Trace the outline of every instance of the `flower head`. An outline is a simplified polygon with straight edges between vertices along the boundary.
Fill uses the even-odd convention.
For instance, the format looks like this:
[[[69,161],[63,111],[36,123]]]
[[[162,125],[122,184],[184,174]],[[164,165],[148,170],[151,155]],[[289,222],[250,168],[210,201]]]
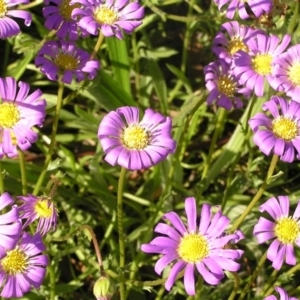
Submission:
[[[248,98],[250,95],[251,91],[238,83],[238,80],[234,74],[230,70],[230,66],[223,61],[218,61],[211,63],[207,66],[204,69],[206,83],[206,87],[210,93],[207,100],[208,105],[210,105],[215,101],[217,105],[226,109],[229,110],[234,107],[235,108],[240,108],[244,105],[240,97],[244,96]]]
[[[170,118],[166,117],[151,109],[147,109],[141,121],[140,121],[138,108],[126,106],[118,108],[116,111],[109,112],[102,120],[99,126],[98,135],[102,147],[106,155],[105,160],[113,166],[117,164],[131,170],[138,170],[150,167],[157,164],[164,159],[171,153],[175,152],[176,143],[171,136],[171,127],[172,123]]]
[[[41,99],[42,93],[39,89],[29,95],[29,85],[20,81],[18,85],[19,89],[17,94],[17,83],[15,79],[10,77],[0,78],[0,159],[5,155],[12,158],[18,154],[17,147],[18,147],[23,151],[29,148],[33,142],[37,141],[38,134],[31,129],[34,125],[42,126],[45,115],[46,101]]]
[[[6,255],[6,251],[13,249],[17,244],[21,234],[22,226],[21,221],[19,217],[18,209],[16,205],[13,205],[10,210],[0,216],[0,259]],[[12,198],[8,193],[5,193],[0,196],[0,210],[7,208],[11,205],[14,204],[14,200]]]
[[[37,197],[30,194],[26,196],[19,196],[18,198],[24,202],[19,208],[20,212],[20,218],[27,219],[23,227],[24,228],[33,222],[38,219],[39,220],[37,230],[42,236],[52,229],[54,231],[56,228],[58,213],[56,207],[54,203],[50,198],[44,197]]]
[[[272,75],[276,78],[270,83],[273,88],[280,91],[283,91],[290,97],[294,100],[300,103],[300,45],[298,44],[291,47],[286,51],[288,52],[283,53],[279,56],[274,58],[273,62],[273,66]]]
[[[234,243],[244,237],[240,231],[226,236],[224,232],[229,223],[229,219],[219,210],[213,217],[211,210],[211,206],[203,203],[199,225],[197,227],[197,213],[196,202],[194,198],[190,197],[185,200],[185,209],[187,217],[187,228],[183,223],[179,216],[174,212],[165,213],[163,219],[169,221],[172,226],[160,222],[153,231],[165,235],[154,238],[149,244],[143,244],[140,249],[147,253],[156,253],[164,255],[156,262],[155,271],[160,275],[163,269],[173,261],[176,261],[172,267],[165,285],[166,290],[170,290],[174,283],[179,272],[184,269],[184,283],[185,289],[189,295],[195,295],[195,281],[194,272],[195,267],[208,284],[215,285],[219,283],[224,277],[224,269],[235,273],[241,266],[234,260],[240,258],[243,253],[243,251],[225,247],[230,241]]]
[[[294,245],[300,246],[300,228],[299,224],[300,212],[300,200],[293,215],[294,216],[289,216],[289,198],[286,196],[279,196],[278,200],[274,197],[267,200],[264,204],[259,207],[260,212],[266,211],[272,218],[275,222],[269,220],[261,216],[256,226],[255,224],[253,235],[256,236],[259,244],[266,242],[268,240],[275,238],[271,244],[267,252],[267,258],[273,262],[272,266],[279,271],[284,261],[290,265],[296,265],[296,258],[294,252]]]
[[[221,11],[223,7],[227,4],[228,4],[226,11],[226,17],[230,19],[233,19],[236,11],[237,9],[241,19],[246,19],[250,17],[249,13],[247,11],[246,7],[251,9],[251,10],[255,16],[257,18],[266,13],[270,12],[272,7],[272,0],[246,0],[248,1],[240,0],[214,0],[217,5],[218,5],[218,9]]]
[[[60,38],[65,40],[68,36],[69,40],[78,40],[80,33],[83,37],[88,35],[87,31],[83,28],[79,29],[76,21],[71,18],[71,16],[73,9],[81,7],[79,3],[71,5],[69,0],[45,0],[45,5],[43,9],[43,14],[46,20],[44,25],[47,29],[52,30],[57,30],[56,36]]]
[[[279,293],[280,297],[279,300],[298,300],[298,298],[293,297],[289,297],[286,291],[283,289],[277,286],[276,285],[275,290]],[[265,297],[264,300],[277,300],[277,298],[273,295],[272,295]]]
[[[245,84],[247,88],[254,91],[257,96],[262,97],[264,92],[264,77],[270,85],[274,79],[272,75],[272,64],[273,58],[277,56],[283,52],[289,44],[291,38],[288,34],[284,36],[280,45],[279,44],[280,39],[274,35],[267,36],[266,34],[258,33],[255,38],[250,39],[246,42],[249,49],[249,53],[239,50],[234,57],[234,67],[233,72],[238,77],[241,84]]]
[[[295,158],[295,150],[297,153],[297,159],[300,159],[300,104],[292,100],[289,102],[282,98],[281,97],[273,96],[270,100],[264,103],[263,110],[267,110],[272,114],[272,119],[262,113],[258,113],[248,121],[250,126],[254,132],[254,142],[265,155],[270,155],[271,152],[279,156],[282,161],[289,162],[293,162]]]
[[[91,60],[89,53],[77,47],[73,41],[67,41],[60,40],[58,41],[47,41],[39,51],[35,60],[35,64],[37,67],[41,67],[41,71],[46,75],[48,79],[56,81],[62,76],[61,80],[65,83],[70,84],[74,76],[78,82],[84,80],[87,76],[90,81],[97,75],[97,71],[100,67],[99,61],[95,60]]]
[[[75,8],[72,13],[72,17],[77,20],[78,18],[78,25],[86,30],[93,35],[98,35],[100,29],[104,36],[111,36],[115,35],[117,38],[122,39],[123,35],[122,31],[128,34],[132,33],[134,29],[142,24],[141,20],[144,15],[144,7],[141,7],[138,2],[130,2],[127,6],[128,0],[73,0],[69,3],[73,4],[77,3],[83,6],[80,8]]]
[[[18,5],[21,4],[28,4],[30,0],[0,0],[0,38],[2,39],[10,37],[16,35],[20,32],[20,28],[17,22],[10,17],[14,17],[24,19],[25,22],[24,22],[26,26],[30,26],[32,19],[31,15],[29,12],[22,10],[18,10],[12,9],[13,7]]]
[[[249,49],[247,45],[247,41],[255,37],[259,30],[255,30],[250,27],[243,25],[239,25],[238,21],[225,22],[221,27],[221,31],[219,31],[214,39],[213,44],[212,50],[217,56],[221,60],[225,60],[226,63],[231,64],[233,56],[237,51],[241,50],[247,53]]]
[[[17,246],[13,249],[7,252],[6,256],[0,260],[0,286],[2,287],[1,296],[6,298],[21,297],[30,290],[32,285],[35,288],[40,288],[46,274],[46,268],[48,264],[48,257],[40,253],[46,249],[39,234],[32,236],[25,232],[24,232]]]

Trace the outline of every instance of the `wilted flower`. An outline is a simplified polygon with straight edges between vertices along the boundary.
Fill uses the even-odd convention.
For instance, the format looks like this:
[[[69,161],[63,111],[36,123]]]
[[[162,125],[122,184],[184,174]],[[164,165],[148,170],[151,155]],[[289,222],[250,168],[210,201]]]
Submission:
[[[175,152],[176,142],[172,139],[171,132],[171,128],[172,124],[171,119],[160,114],[151,109],[147,109],[141,121],[140,120],[138,108],[126,106],[118,108],[116,111],[109,112],[102,120],[99,126],[98,135],[102,148],[106,154],[105,159],[107,162],[114,166],[117,164],[125,168],[132,170],[138,170],[150,167],[167,158],[168,154]]]
[[[271,119],[263,113],[258,113],[249,120],[248,123],[254,132],[254,136],[253,140],[254,142],[264,154],[269,155],[273,153],[280,156],[280,160],[287,162],[293,162],[295,158],[295,151],[297,154],[297,159],[300,159],[300,104],[292,100],[289,102],[282,98],[274,95],[271,99],[263,104],[263,110],[268,110],[271,114],[273,118]]]
[[[38,137],[37,133],[31,129],[34,125],[42,126],[45,117],[46,101],[41,99],[43,93],[39,90],[37,90],[28,96],[30,87],[28,84],[21,81],[18,84],[19,90],[17,93],[17,83],[15,79],[10,77],[0,78],[0,156],[1,159],[6,154],[9,158],[18,155],[17,148],[18,146],[23,152],[30,147],[32,143],[36,141]]]
[[[253,233],[256,237],[259,244],[266,242],[267,240],[274,239],[271,244],[267,252],[267,258],[274,263],[271,264],[277,271],[281,268],[284,261],[290,265],[296,265],[296,257],[294,253],[294,245],[300,246],[300,229],[299,225],[300,211],[300,202],[299,200],[293,216],[289,216],[289,198],[286,196],[279,196],[278,200],[274,197],[269,199],[259,207],[260,212],[267,212],[275,222],[269,220],[263,217],[261,217],[256,225],[255,225]]]
[[[235,272],[241,267],[235,260],[240,258],[243,253],[243,250],[232,249],[225,247],[230,241],[235,243],[244,237],[240,231],[226,236],[224,232],[230,221],[219,209],[212,217],[211,206],[203,203],[199,225],[197,225],[197,210],[195,198],[190,197],[185,200],[185,209],[187,217],[187,228],[183,223],[179,216],[174,212],[165,213],[163,219],[169,221],[172,226],[160,222],[153,231],[165,235],[154,238],[149,244],[143,244],[140,249],[147,253],[156,253],[164,255],[156,262],[155,269],[156,273],[160,275],[163,269],[173,261],[176,261],[172,267],[168,277],[165,283],[165,288],[169,291],[174,284],[179,272],[184,269],[184,283],[185,289],[189,295],[195,295],[195,279],[194,272],[196,268],[203,278],[209,284],[216,285],[225,277],[224,270]]]

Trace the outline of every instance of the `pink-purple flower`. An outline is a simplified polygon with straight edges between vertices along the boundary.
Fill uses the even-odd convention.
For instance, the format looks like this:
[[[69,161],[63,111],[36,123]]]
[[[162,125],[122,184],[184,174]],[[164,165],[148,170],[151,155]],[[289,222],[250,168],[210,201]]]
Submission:
[[[233,72],[238,77],[241,84],[245,84],[247,88],[254,91],[257,96],[262,97],[264,93],[264,89],[265,77],[270,85],[274,79],[272,75],[272,62],[274,58],[282,53],[290,43],[291,37],[285,34],[280,45],[280,38],[272,34],[269,36],[266,34],[258,33],[255,38],[250,39],[246,42],[249,49],[249,53],[239,50],[234,57],[234,67]]]
[[[20,4],[28,4],[30,0],[1,0],[0,13],[0,38],[3,39],[16,35],[21,32],[18,23],[14,20],[11,17],[23,19],[26,26],[30,26],[32,19],[31,15],[29,12],[22,10],[17,10],[12,8]]]
[[[293,215],[289,216],[289,208],[290,204],[288,196],[278,196],[277,199],[273,197],[269,199],[259,207],[260,212],[267,212],[273,220],[273,222],[263,217],[260,217],[258,223],[255,225],[253,233],[256,237],[259,244],[266,242],[266,241],[274,239],[267,251],[267,258],[272,261],[272,265],[277,271],[281,268],[284,261],[290,265],[296,265],[296,257],[294,253],[294,245],[300,246],[300,229],[299,225],[300,211],[300,202],[299,200]]]
[[[147,168],[157,164],[166,158],[170,153],[174,153],[176,147],[176,143],[171,137],[172,122],[170,118],[162,115],[150,109],[146,109],[145,114],[140,122],[139,109],[135,107],[124,106],[119,108],[115,111],[109,112],[102,120],[99,126],[98,135],[102,148],[106,154],[105,159],[108,163],[114,166],[117,164],[125,168],[132,170],[139,170]]]
[[[52,30],[57,30],[56,34],[58,38],[64,39],[67,38],[70,40],[77,40],[81,34],[81,36],[86,36],[89,34],[82,28],[80,29],[76,21],[71,18],[71,16],[73,9],[81,7],[79,3],[71,5],[69,0],[45,0],[45,5],[43,8],[43,15],[46,19],[44,25],[47,29]]]
[[[104,36],[115,36],[121,40],[123,37],[123,31],[128,34],[132,33],[136,28],[142,24],[141,20],[144,16],[144,8],[137,2],[131,2],[127,4],[129,0],[72,0],[70,4],[79,4],[83,6],[80,8],[75,8],[72,13],[72,17],[74,20],[78,20],[78,25],[93,35],[98,35],[100,30]]]
[[[17,146],[23,151],[27,150],[31,145],[31,144],[37,140],[38,134],[32,130],[33,125],[42,126],[45,116],[46,102],[42,98],[42,93],[39,89],[30,94],[29,93],[30,86],[26,83],[21,81],[18,84],[19,90],[17,87],[17,83],[15,79],[10,77],[0,78],[0,100],[1,98],[0,108],[0,159],[5,155],[9,157],[13,157],[18,155]]]
[[[237,78],[231,71],[230,66],[223,61],[217,61],[211,63],[204,68],[205,79],[206,83],[206,87],[210,93],[207,98],[207,104],[211,105],[214,101],[218,107],[219,106],[229,110],[233,108],[242,108],[243,104],[241,97],[249,98],[251,91],[244,86],[239,83]]]
[[[273,63],[273,67],[272,74],[275,78],[270,83],[273,88],[280,91],[285,91],[286,95],[290,97],[294,100],[300,103],[300,44],[291,47],[284,53],[274,58]]]
[[[298,300],[298,298],[293,297],[289,297],[288,293],[282,288],[277,286],[276,285],[275,289],[279,294],[280,298],[278,300]],[[277,300],[277,298],[275,295],[272,295],[265,297],[264,300]]]
[[[78,83],[86,79],[92,80],[96,76],[100,66],[99,61],[91,59],[89,53],[77,47],[75,43],[70,41],[57,40],[59,41],[49,41],[45,43],[39,51],[35,60],[35,65],[40,68],[42,73],[46,75],[48,79],[55,81],[59,80],[61,77],[61,81],[70,85],[74,77]]]
[[[39,197],[29,194],[26,196],[20,196],[17,198],[24,202],[19,208],[20,212],[20,218],[26,219],[25,224],[24,222],[23,228],[25,228],[36,220],[38,220],[38,224],[36,232],[40,233],[42,236],[51,230],[55,232],[58,217],[58,213],[54,202],[50,198],[44,197]]]
[[[13,198],[6,192],[0,196],[0,211],[6,210],[6,213],[0,215],[0,259],[6,255],[6,251],[13,249],[16,245],[21,235],[22,225],[21,221],[19,218],[19,214],[18,210],[17,205],[13,205],[15,201],[14,202]],[[11,205],[11,209],[9,211],[8,209]]]
[[[162,254],[162,257],[156,262],[155,271],[160,275],[164,268],[173,262],[168,278],[165,283],[165,287],[168,291],[172,288],[180,271],[184,270],[184,284],[186,292],[190,295],[195,295],[195,269],[200,273],[206,283],[216,285],[225,277],[224,270],[235,272],[239,270],[240,266],[235,260],[240,258],[244,251],[237,249],[230,249],[230,247],[224,247],[229,243],[235,243],[244,237],[240,230],[233,234],[226,235],[224,231],[229,224],[229,220],[219,209],[213,216],[210,204],[203,204],[200,219],[199,226],[197,223],[197,208],[195,198],[190,197],[185,200],[185,209],[187,217],[187,228],[184,224],[176,212],[171,212],[167,213],[162,217],[171,224],[159,223],[156,227],[154,231],[163,235],[155,238],[148,244],[143,244],[140,249],[147,253],[155,253]]]
[[[1,296],[5,298],[22,297],[25,293],[29,292],[32,287],[39,288],[43,282],[46,274],[46,268],[48,264],[48,257],[41,252],[45,250],[45,246],[39,234],[32,236],[25,232],[24,232],[17,245],[15,248],[7,252],[6,256],[0,260],[0,286],[2,287]]]
[[[292,100],[288,101],[283,98],[274,95],[271,99],[263,104],[263,111],[269,111],[272,116],[272,119],[263,113],[258,113],[248,121],[250,126],[254,133],[253,141],[265,155],[269,155],[273,153],[280,156],[280,160],[287,162],[293,162],[296,154],[297,159],[300,159],[300,104]]]
[[[224,7],[226,12],[226,17],[230,19],[233,19],[236,11],[237,9],[241,19],[246,19],[250,17],[249,12],[248,14],[249,7],[255,16],[257,18],[266,13],[270,12],[272,7],[272,0],[246,0],[248,1],[240,0],[214,0],[217,5],[219,10],[224,10],[223,6]]]

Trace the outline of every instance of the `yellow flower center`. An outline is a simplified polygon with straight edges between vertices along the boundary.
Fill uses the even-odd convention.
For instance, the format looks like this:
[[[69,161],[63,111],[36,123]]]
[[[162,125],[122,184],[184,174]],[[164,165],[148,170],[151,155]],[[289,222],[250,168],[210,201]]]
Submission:
[[[55,57],[54,62],[61,70],[71,70],[71,71],[76,69],[78,64],[78,62],[72,55],[66,54],[59,54]]]
[[[0,0],[0,17],[4,17],[6,14],[7,10],[7,6],[4,0]]]
[[[241,50],[247,53],[248,53],[249,49],[247,45],[245,45],[243,41],[239,38],[235,38],[229,42],[227,48],[228,52],[232,55],[236,53],[237,51]]]
[[[186,262],[191,263],[195,263],[199,262],[209,254],[209,248],[207,240],[201,235],[199,234],[188,234],[182,238],[179,244],[177,251],[180,258]]]
[[[296,220],[293,219],[289,217],[285,217],[280,219],[277,223],[275,227],[275,233],[279,241],[284,244],[293,244],[295,241],[299,236],[300,232],[299,225]]]
[[[146,148],[149,143],[150,139],[149,133],[143,128],[138,125],[133,125],[128,127],[127,127],[124,131],[121,137],[122,142],[125,147],[129,149],[141,150],[142,149]]]
[[[48,207],[48,200],[46,199],[40,198],[36,203],[34,209],[35,207],[35,211],[39,217],[40,218],[49,218],[52,214],[52,209],[50,204]]]
[[[296,122],[284,117],[278,117],[277,119],[273,120],[272,125],[272,130],[276,137],[283,139],[286,141],[290,141],[295,138],[298,134],[298,132],[299,130]]]
[[[252,60],[252,66],[255,72],[261,75],[267,75],[271,73],[271,68],[272,56],[268,54],[257,54]]]
[[[235,81],[232,80],[229,75],[224,75],[226,76],[220,76],[220,77],[217,84],[218,84],[218,88],[220,92],[230,98],[235,96],[234,95],[236,90],[236,85]]]
[[[21,250],[17,248],[15,249],[7,252],[7,255],[2,259],[0,263],[2,267],[6,274],[13,275],[19,274],[24,272],[26,269],[27,265],[27,261],[26,254]]]
[[[20,113],[18,108],[15,104],[6,102],[1,104],[0,105],[0,127],[5,128],[12,128],[20,119]]]
[[[111,9],[104,6],[100,7],[97,8],[94,14],[94,16],[97,22],[101,24],[106,24],[111,25],[117,21],[118,21],[119,17],[118,13],[115,11]]]
[[[288,76],[291,81],[294,85],[300,85],[300,62],[299,62],[295,64],[294,64],[289,68],[288,72]]]
[[[74,21],[73,20],[71,17],[72,12],[74,8],[79,8],[82,6],[78,3],[71,5],[70,4],[70,0],[64,0],[60,3],[59,8],[59,12],[63,19],[70,22],[70,21]]]

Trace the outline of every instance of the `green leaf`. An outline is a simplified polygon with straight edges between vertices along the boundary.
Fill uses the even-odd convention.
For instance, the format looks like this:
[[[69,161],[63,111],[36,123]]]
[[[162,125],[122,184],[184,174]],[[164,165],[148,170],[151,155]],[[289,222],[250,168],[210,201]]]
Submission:
[[[6,74],[6,76],[10,76],[16,78],[14,79],[19,80],[25,71],[28,65],[33,58],[34,56],[34,52],[32,51],[28,51],[24,56],[24,57],[14,62],[13,64],[9,65],[8,70]]]

